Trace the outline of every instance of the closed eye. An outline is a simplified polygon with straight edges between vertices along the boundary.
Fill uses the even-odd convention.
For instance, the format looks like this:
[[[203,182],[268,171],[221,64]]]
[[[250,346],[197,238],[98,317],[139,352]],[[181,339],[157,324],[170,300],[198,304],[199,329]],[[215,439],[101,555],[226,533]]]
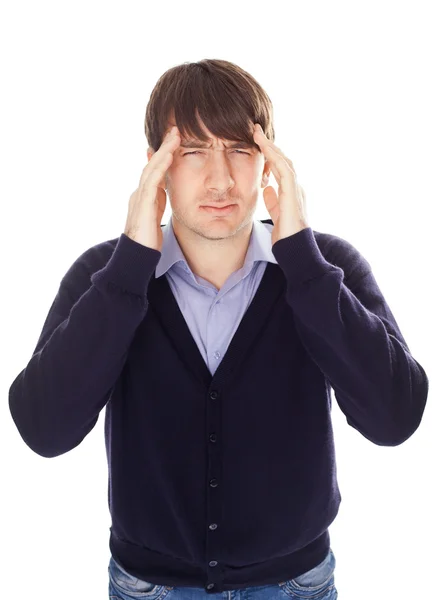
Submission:
[[[192,155],[200,153],[202,153],[198,151],[194,151],[192,152],[187,152],[182,155],[184,156],[188,155]],[[251,155],[247,152],[246,152],[239,150],[234,150],[234,152],[238,152],[242,154]]]

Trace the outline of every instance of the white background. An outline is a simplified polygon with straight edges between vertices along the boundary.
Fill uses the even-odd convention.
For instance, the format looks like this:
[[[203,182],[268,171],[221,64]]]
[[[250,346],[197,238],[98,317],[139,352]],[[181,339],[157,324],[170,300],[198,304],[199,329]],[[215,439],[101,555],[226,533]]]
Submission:
[[[103,432],[104,408],[94,429],[75,450],[51,460],[38,456],[25,445],[10,416],[7,391],[17,375],[28,363],[63,274],[85,249],[123,233],[129,199],[147,162],[143,119],[150,94],[160,74],[177,64],[215,58],[230,60],[251,73],[267,91],[274,105],[276,143],[293,162],[299,182],[305,190],[311,228],[345,238],[366,257],[413,355],[429,374],[432,370],[431,266],[432,146],[432,41],[428,2],[232,2],[224,3],[86,2],[2,2],[0,18],[1,81],[1,172],[2,348],[0,438],[1,473],[2,555],[0,589],[2,598],[45,600],[107,599],[108,595],[109,525],[107,470]],[[335,581],[341,600],[375,600],[432,597],[432,408],[428,401],[421,425],[414,435],[400,447],[378,447],[348,425],[334,398],[333,409],[339,485],[343,498],[339,514],[329,530],[336,561]],[[255,218],[269,218],[261,196]],[[163,224],[171,214],[169,200]]]

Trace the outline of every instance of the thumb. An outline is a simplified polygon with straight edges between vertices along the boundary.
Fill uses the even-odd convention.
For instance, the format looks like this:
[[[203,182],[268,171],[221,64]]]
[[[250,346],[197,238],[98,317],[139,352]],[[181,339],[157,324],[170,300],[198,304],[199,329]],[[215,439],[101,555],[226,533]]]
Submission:
[[[274,224],[278,221],[279,213],[279,207],[278,196],[275,190],[272,186],[267,186],[263,191],[263,197],[266,208],[269,213]]]

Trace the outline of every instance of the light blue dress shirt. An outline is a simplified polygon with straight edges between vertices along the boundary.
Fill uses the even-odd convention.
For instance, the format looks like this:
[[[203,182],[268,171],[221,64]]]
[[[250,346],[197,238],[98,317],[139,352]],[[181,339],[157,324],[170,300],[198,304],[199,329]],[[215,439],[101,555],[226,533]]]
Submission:
[[[272,252],[271,232],[274,226],[254,219],[248,248],[243,266],[230,275],[220,290],[203,278],[193,273],[179,245],[172,226],[172,217],[167,224],[163,228],[163,244],[160,259],[155,271],[156,278],[166,274],[168,282],[191,333],[210,371],[213,375],[218,367],[245,312],[250,304],[261,281],[268,262],[278,264]]]

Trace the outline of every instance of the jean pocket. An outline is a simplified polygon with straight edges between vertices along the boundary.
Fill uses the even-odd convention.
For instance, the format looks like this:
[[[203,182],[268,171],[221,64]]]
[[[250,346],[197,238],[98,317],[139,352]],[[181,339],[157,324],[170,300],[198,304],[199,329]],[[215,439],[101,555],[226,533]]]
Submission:
[[[108,568],[109,576],[112,586],[122,594],[122,598],[124,597],[138,600],[143,598],[152,598],[152,600],[165,597],[172,588],[142,580],[129,573],[119,564],[118,564],[111,555]]]
[[[335,588],[334,573],[336,564],[336,560],[333,552],[331,548],[328,554],[322,562],[310,570],[286,582],[285,586],[292,596],[301,598],[319,600],[324,600],[332,597],[331,593]]]

